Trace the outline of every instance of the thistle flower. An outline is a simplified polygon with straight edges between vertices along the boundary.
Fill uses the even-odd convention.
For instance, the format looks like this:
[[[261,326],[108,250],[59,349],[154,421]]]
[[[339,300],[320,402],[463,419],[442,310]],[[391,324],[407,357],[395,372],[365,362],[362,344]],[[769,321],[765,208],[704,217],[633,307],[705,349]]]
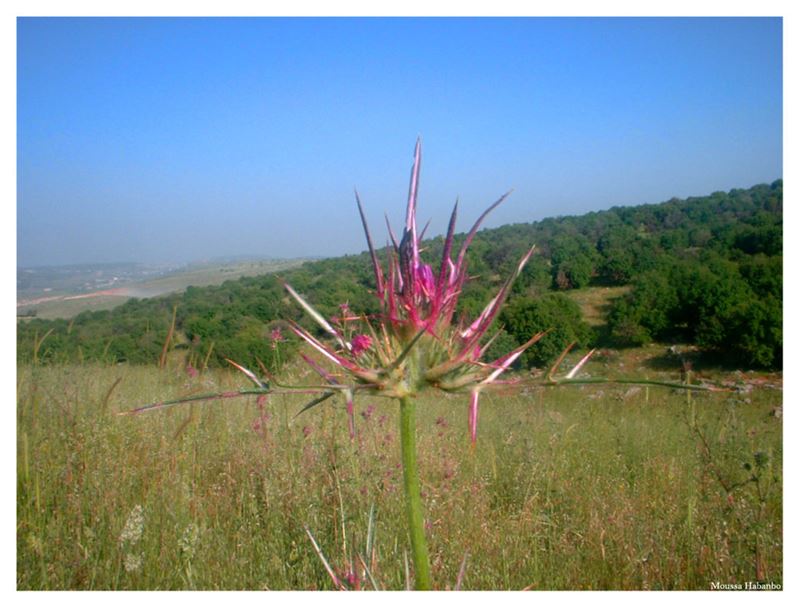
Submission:
[[[261,366],[268,381],[228,359],[256,388],[190,396],[149,404],[124,413],[131,414],[160,409],[181,403],[256,395],[260,399],[270,393],[315,393],[319,395],[301,409],[301,413],[340,393],[345,399],[351,440],[355,439],[354,396],[361,392],[399,400],[400,444],[407,518],[417,590],[432,589],[432,584],[417,465],[414,397],[427,388],[468,394],[468,427],[472,444],[476,441],[480,392],[502,381],[498,377],[512,365],[527,348],[543,337],[546,332],[535,334],[526,343],[494,361],[482,361],[495,336],[486,337],[514,282],[533,253],[533,247],[523,256],[512,274],[472,322],[452,321],[467,277],[466,253],[484,218],[510,194],[501,196],[477,219],[456,253],[453,249],[458,202],[452,211],[438,269],[422,260],[420,247],[427,225],[418,233],[416,221],[421,152],[419,139],[415,148],[403,234],[399,242],[389,225],[391,246],[387,246],[387,265],[385,271],[375,250],[359,195],[355,195],[375,276],[376,294],[382,306],[378,317],[355,316],[347,304],[343,305],[337,329],[287,283],[284,288],[331,338],[325,343],[297,324],[289,322],[290,329],[339,370],[334,374],[305,354],[300,355],[324,381],[319,385],[287,387]],[[644,384],[686,389],[688,385],[654,381],[596,378],[585,380],[574,377],[594,351],[587,353],[563,379],[554,375],[572,345],[561,354],[541,386],[595,383]],[[140,506],[132,512],[120,542],[140,538],[143,519]],[[310,531],[305,531],[337,588],[347,588],[326,561]],[[271,335],[274,347],[283,339],[278,328]],[[712,387],[692,385],[692,390],[719,390]],[[302,428],[305,438],[312,434],[311,426]],[[393,435],[386,434],[383,444],[392,444]],[[387,418],[383,414],[377,423],[382,427]],[[439,418],[437,425],[446,427],[446,421]]]
[[[366,238],[375,278],[376,294],[381,303],[381,312],[376,323],[362,316],[359,322],[364,333],[357,334],[349,341],[290,286],[285,285],[288,292],[334,341],[334,345],[326,344],[297,324],[290,324],[291,330],[347,376],[348,380],[335,382],[346,386],[348,409],[352,416],[352,393],[361,392],[398,399],[415,396],[428,387],[448,392],[469,393],[469,427],[472,443],[476,441],[479,394],[483,389],[499,382],[498,377],[514,363],[523,351],[544,335],[540,333],[518,348],[494,361],[481,361],[491,340],[487,339],[487,332],[500,311],[514,280],[521,272],[534,251],[533,247],[524,255],[511,275],[477,318],[468,323],[454,323],[453,319],[467,276],[466,252],[485,217],[511,193],[504,194],[481,215],[467,234],[457,253],[453,251],[458,203],[453,207],[440,261],[436,270],[420,258],[422,234],[417,231],[417,205],[422,145],[418,139],[415,149],[403,232],[399,243],[389,227],[393,245],[387,248],[388,265],[385,272],[374,246],[358,191],[355,196]],[[331,375],[316,364],[312,367],[332,384]]]
[[[282,331],[280,327],[276,327],[271,330],[270,335],[272,350],[277,349],[278,344],[285,341]]]
[[[351,346],[350,350],[354,357],[358,357],[362,353],[366,351],[370,348],[372,344],[372,340],[369,336],[362,334],[358,334],[353,337],[351,342]]]

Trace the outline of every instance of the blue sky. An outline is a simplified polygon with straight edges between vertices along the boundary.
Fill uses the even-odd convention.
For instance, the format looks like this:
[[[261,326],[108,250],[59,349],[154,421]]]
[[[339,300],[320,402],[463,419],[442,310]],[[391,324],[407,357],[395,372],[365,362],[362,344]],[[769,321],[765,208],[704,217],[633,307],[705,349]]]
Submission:
[[[585,19],[518,18],[504,19],[115,19],[18,19],[18,165],[17,252],[19,265],[121,261],[182,262],[238,254],[283,257],[353,253],[365,249],[352,191],[358,187],[377,242],[384,241],[383,212],[400,227],[415,139],[424,139],[419,217],[432,220],[430,235],[443,232],[455,197],[461,199],[460,231],[503,192],[514,187],[514,195],[490,217],[487,226],[711,193],[782,178],[782,25],[780,19]]]

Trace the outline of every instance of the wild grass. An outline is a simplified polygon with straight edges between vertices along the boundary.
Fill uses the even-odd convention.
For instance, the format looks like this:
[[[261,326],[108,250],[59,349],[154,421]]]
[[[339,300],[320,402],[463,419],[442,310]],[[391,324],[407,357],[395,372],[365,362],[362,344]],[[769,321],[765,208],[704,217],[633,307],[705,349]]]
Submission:
[[[294,420],[301,398],[274,396],[260,406],[255,397],[182,406],[138,416],[116,416],[117,412],[167,397],[244,386],[243,378],[223,370],[191,378],[181,370],[125,366],[28,367],[17,370],[17,584],[19,589],[334,589],[334,585],[306,533],[307,526],[336,575],[361,588],[405,589],[408,542],[404,516],[397,408],[393,402],[367,399],[357,403],[357,441],[350,443],[344,406],[320,406]],[[709,589],[712,582],[731,583],[760,580],[782,583],[782,420],[773,413],[782,401],[780,391],[757,389],[748,393],[682,393],[663,390],[587,386],[484,394],[476,449],[469,447],[466,397],[420,397],[417,409],[421,480],[434,583],[438,589],[453,588],[464,565],[461,589]]]

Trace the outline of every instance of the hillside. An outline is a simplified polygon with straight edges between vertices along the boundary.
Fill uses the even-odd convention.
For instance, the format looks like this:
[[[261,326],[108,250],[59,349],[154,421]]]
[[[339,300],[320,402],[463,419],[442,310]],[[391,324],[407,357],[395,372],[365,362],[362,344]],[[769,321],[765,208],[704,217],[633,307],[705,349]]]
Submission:
[[[535,330],[556,328],[521,361],[526,366],[543,366],[568,343],[622,347],[660,341],[681,341],[734,364],[775,369],[782,365],[782,182],[634,207],[618,207],[577,217],[561,217],[479,231],[467,256],[471,275],[481,278],[469,283],[461,299],[462,314],[477,315],[530,245],[536,242],[538,251],[516,283],[499,323],[503,327],[495,346],[499,350],[524,342]],[[133,299],[112,310],[81,313],[70,320],[33,319],[18,326],[18,360],[48,362],[102,361],[157,362],[175,310],[177,330],[173,348],[182,349],[195,365],[223,363],[225,356],[255,366],[257,358],[276,366],[295,348],[291,340],[274,349],[268,335],[286,319],[302,320],[303,312],[288,300],[276,274],[230,280],[217,286],[187,288],[184,292],[151,299]],[[366,314],[377,312],[371,267],[366,253],[305,263],[280,274],[327,316],[337,316],[341,303]],[[588,287],[611,288],[614,298],[602,305],[580,307],[564,294],[580,295]],[[433,261],[441,257],[442,237],[427,240],[424,256]],[[591,310],[589,319],[581,311]]]
[[[187,287],[215,285],[245,276],[254,276],[281,271],[301,265],[306,259],[243,259],[189,264],[181,267],[154,267],[136,264],[67,266],[38,268],[22,268],[18,270],[17,291],[17,316],[21,319],[37,317],[46,319],[71,318],[85,311],[113,309],[131,298],[149,298],[176,292],[183,292]]]

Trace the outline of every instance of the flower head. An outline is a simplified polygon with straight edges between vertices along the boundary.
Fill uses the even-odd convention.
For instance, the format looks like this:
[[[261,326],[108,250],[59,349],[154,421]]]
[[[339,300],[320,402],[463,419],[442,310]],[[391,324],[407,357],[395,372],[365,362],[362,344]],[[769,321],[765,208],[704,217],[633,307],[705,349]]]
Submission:
[[[271,330],[270,335],[271,343],[273,349],[277,348],[278,344],[285,341],[285,338],[280,327],[276,327]]]
[[[144,516],[143,507],[138,504],[134,506],[129,515],[120,534],[119,539],[120,544],[128,543],[133,544],[138,543],[142,536],[144,527]]]
[[[366,335],[362,334],[357,334],[352,338],[350,350],[353,356],[357,357],[361,354],[366,351],[371,347],[372,343],[372,338]]]
[[[380,300],[382,311],[376,325],[361,317],[364,333],[356,335],[349,341],[293,289],[285,285],[290,294],[333,339],[336,346],[325,344],[295,323],[290,328],[321,355],[346,373],[352,384],[344,389],[352,416],[352,393],[359,391],[398,398],[416,394],[426,388],[470,393],[469,425],[472,441],[476,435],[479,392],[496,380],[529,346],[542,337],[543,333],[535,335],[525,344],[494,361],[480,361],[492,339],[486,339],[487,332],[500,311],[512,285],[533,253],[533,247],[521,259],[515,270],[477,318],[467,323],[454,323],[453,319],[467,275],[466,252],[485,217],[507,197],[509,193],[502,196],[481,215],[467,234],[457,253],[453,249],[458,202],[452,212],[438,268],[421,260],[421,236],[417,231],[417,205],[422,146],[418,140],[415,149],[403,232],[399,244],[390,228],[392,246],[387,248],[388,263],[385,272],[374,247],[360,198],[356,191],[356,200],[365,234],[375,276],[376,294]],[[332,385],[331,374],[315,368]]]

